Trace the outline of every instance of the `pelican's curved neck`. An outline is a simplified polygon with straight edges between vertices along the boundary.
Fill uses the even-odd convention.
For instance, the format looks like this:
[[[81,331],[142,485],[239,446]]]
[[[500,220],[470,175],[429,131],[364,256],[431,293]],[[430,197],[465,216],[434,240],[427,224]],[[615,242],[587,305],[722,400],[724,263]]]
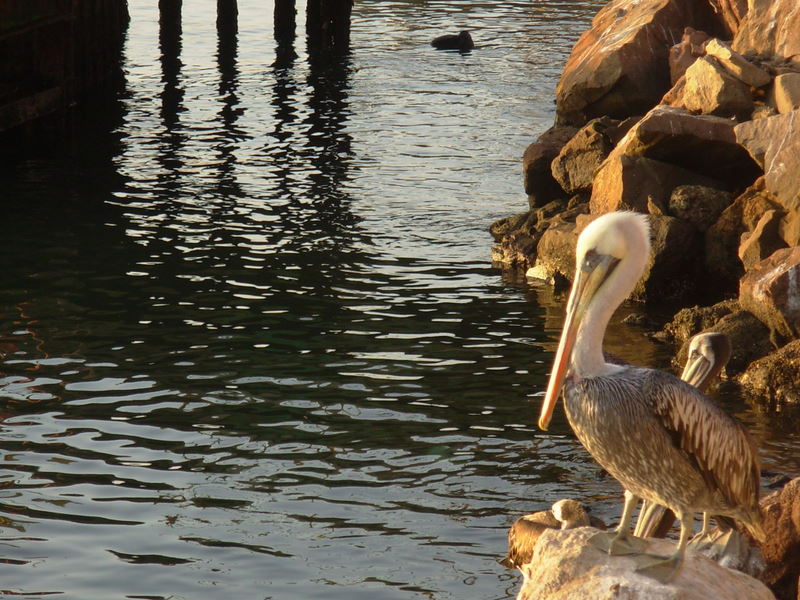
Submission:
[[[632,292],[644,269],[646,258],[646,252],[628,254],[619,263],[614,271],[595,293],[585,313],[578,330],[572,356],[572,371],[578,378],[594,377],[604,375],[619,369],[617,365],[606,363],[603,353],[603,338],[610,319],[617,308]]]

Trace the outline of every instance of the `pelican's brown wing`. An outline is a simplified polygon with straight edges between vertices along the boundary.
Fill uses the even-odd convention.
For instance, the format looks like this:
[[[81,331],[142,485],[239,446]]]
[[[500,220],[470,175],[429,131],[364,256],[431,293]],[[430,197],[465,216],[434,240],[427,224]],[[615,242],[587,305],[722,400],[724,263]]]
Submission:
[[[508,549],[507,556],[499,563],[508,568],[519,567],[530,562],[533,553],[533,549],[539,537],[544,530],[549,528],[558,529],[562,524],[553,516],[552,511],[547,510],[523,516],[515,521],[508,532]]]
[[[744,426],[728,415],[697,389],[669,374],[658,371],[650,371],[645,387],[645,391],[654,411],[671,436],[676,446],[685,452],[711,489],[716,490],[731,507],[742,507],[757,522],[760,472],[760,467],[757,452],[750,436]]]

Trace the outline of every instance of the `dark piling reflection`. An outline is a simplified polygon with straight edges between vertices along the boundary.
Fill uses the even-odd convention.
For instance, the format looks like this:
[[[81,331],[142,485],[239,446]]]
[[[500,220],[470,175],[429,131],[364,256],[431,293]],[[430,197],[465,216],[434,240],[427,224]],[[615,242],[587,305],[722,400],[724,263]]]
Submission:
[[[159,0],[160,17],[159,22],[159,41],[162,89],[160,95],[161,102],[160,115],[165,131],[165,151],[159,154],[159,160],[166,169],[173,170],[180,166],[180,162],[177,158],[179,150],[183,142],[183,136],[179,129],[179,113],[183,111],[184,92],[181,82],[182,61],[180,57],[182,49],[182,0]]]
[[[290,62],[297,56],[293,46],[296,36],[296,15],[295,0],[275,0],[274,7],[274,37],[276,44],[276,63],[282,63]]]
[[[245,134],[237,130],[236,123],[242,111],[239,107],[237,54],[238,50],[238,9],[236,0],[217,0],[217,65],[219,73],[219,82],[218,91],[221,107],[217,117],[222,129],[218,153],[220,164],[220,175],[218,186],[222,199],[240,194],[235,177],[235,152],[237,141]]]

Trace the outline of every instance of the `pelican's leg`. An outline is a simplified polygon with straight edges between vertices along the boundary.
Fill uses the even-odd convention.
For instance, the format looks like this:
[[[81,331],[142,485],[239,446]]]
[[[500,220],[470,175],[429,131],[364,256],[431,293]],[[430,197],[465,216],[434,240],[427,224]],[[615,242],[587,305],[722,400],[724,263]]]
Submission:
[[[618,555],[633,554],[641,552],[643,545],[630,535],[630,524],[633,511],[638,501],[637,497],[627,490],[624,491],[625,500],[623,512],[618,526],[616,532],[613,536],[604,532],[599,532],[590,538],[589,542],[612,555]]]
[[[700,542],[706,537],[709,536],[711,530],[710,521],[711,517],[709,513],[705,512],[703,514],[703,523],[701,531],[693,537],[691,542],[692,544]]]
[[[705,511],[703,514],[703,525],[701,531],[693,537],[689,543],[694,549],[702,549],[714,545],[715,541],[711,535],[711,530],[710,521],[711,515]]]
[[[681,525],[680,537],[676,551],[673,555],[666,557],[662,557],[643,555],[637,558],[637,567],[636,571],[664,583],[668,582],[675,576],[683,561],[686,549],[689,539],[694,527],[694,514],[690,512],[678,514]]]
[[[648,531],[651,529],[653,522],[658,520],[665,510],[660,506],[652,502],[645,500],[639,515],[634,531],[634,535],[637,537],[649,537]]]

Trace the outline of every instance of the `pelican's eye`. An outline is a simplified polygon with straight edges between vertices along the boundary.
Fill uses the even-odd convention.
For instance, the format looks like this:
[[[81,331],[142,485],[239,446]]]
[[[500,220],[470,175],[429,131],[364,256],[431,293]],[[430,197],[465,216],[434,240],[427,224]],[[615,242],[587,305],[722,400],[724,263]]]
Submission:
[[[585,253],[581,269],[585,271],[591,271],[597,266],[600,261],[600,254],[595,251],[594,249],[590,249]]]

